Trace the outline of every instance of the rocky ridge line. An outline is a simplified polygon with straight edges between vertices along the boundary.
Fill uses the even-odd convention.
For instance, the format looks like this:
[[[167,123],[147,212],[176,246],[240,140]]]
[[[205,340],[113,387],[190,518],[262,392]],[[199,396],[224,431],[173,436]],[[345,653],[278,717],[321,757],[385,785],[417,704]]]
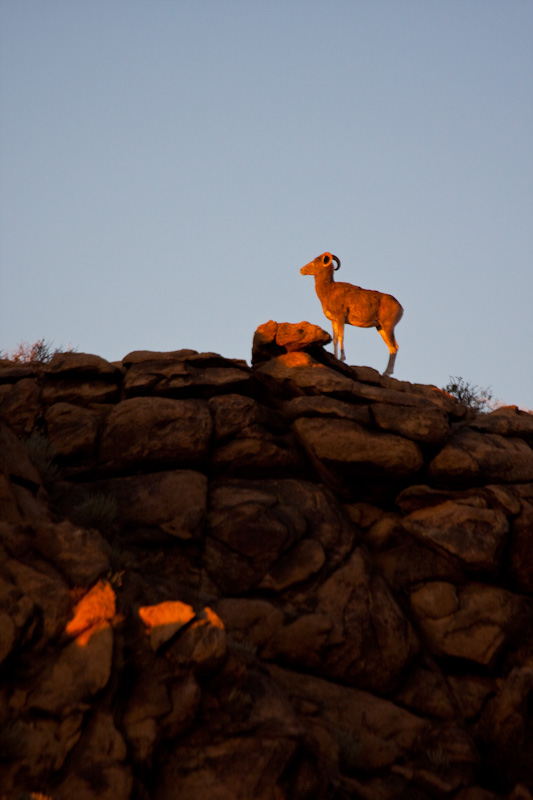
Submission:
[[[315,325],[270,322],[255,331],[252,364],[189,350],[161,353],[136,351],[115,365],[87,353],[57,354],[48,365],[0,363],[0,797],[13,800],[34,792],[58,800],[198,800],[329,800],[366,799],[532,800],[533,726],[529,711],[533,698],[533,416],[512,406],[476,416],[440,389],[383,378],[374,369],[343,365],[323,349],[331,337]]]

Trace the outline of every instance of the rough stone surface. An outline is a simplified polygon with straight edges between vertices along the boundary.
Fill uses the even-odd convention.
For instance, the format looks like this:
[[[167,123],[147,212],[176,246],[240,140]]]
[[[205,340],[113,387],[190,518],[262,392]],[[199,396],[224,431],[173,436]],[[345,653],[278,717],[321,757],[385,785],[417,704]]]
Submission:
[[[443,504],[413,512],[403,520],[403,526],[409,533],[440,552],[449,554],[460,560],[465,568],[475,570],[495,571],[498,567],[500,555],[509,529],[509,524],[504,514],[500,511],[472,506],[452,501]]]
[[[96,412],[70,403],[59,402],[51,406],[45,416],[49,440],[57,455],[66,460],[76,459],[93,463],[96,457],[96,447],[99,428],[99,417]]]
[[[314,325],[268,322],[258,330],[253,364],[187,349],[165,352],[135,351],[115,365],[88,354],[58,354],[50,365],[0,364],[0,795],[7,800],[29,797],[88,800],[283,800],[532,800],[533,584],[531,561],[533,518],[532,416],[511,407],[477,416],[441,389],[382,377],[373,368],[345,365],[323,349],[330,336]]]
[[[332,341],[331,335],[318,326],[305,322],[297,324],[285,323],[278,323],[272,320],[258,327],[255,333],[252,348],[252,364],[256,364],[283,353],[312,349],[327,344]]]
[[[186,625],[195,618],[195,613],[191,606],[179,601],[168,601],[154,606],[150,606],[139,609],[139,615],[150,635],[150,640],[153,650],[156,651]]]
[[[334,475],[346,469],[351,476],[383,475],[393,477],[403,477],[416,474],[423,466],[423,457],[417,444],[402,437],[384,433],[370,431],[358,424],[348,420],[334,419],[301,418],[295,421],[294,428],[299,439],[308,454],[319,469],[331,470]]]
[[[94,498],[104,497],[116,504],[116,517],[125,530],[129,531],[155,529],[184,540],[201,537],[204,530],[206,511],[208,482],[206,476],[196,470],[165,470],[167,471],[132,476],[112,478],[96,481],[88,486],[77,487],[71,496],[75,515],[83,512]]]
[[[29,378],[24,378],[14,384],[0,384],[0,414],[9,424],[15,433],[22,437],[28,436],[35,427],[42,411],[40,391],[36,380]]]
[[[521,512],[512,522],[512,532],[510,554],[511,565],[510,570],[515,583],[524,592],[533,595],[533,564],[530,556],[533,551],[533,503],[524,502]]]
[[[409,439],[430,444],[440,444],[445,442],[449,435],[450,427],[447,415],[444,411],[438,408],[422,408],[414,412],[412,408],[402,406],[382,404],[375,404],[372,409],[372,413],[377,426],[381,430],[399,434]]]
[[[155,397],[128,399],[116,405],[107,418],[100,449],[100,463],[103,469],[117,471],[137,468],[142,465],[166,467],[186,465],[194,466],[205,461],[212,428],[212,419],[206,404],[196,400],[174,400]]]
[[[520,602],[510,593],[495,587],[477,584],[470,584],[463,588],[444,582],[434,582],[422,586],[411,594],[411,607],[432,652],[441,656],[450,656],[472,661],[481,665],[490,665],[506,643],[507,637],[520,618]]]
[[[464,429],[451,438],[449,442],[433,460],[429,466],[429,475],[436,483],[453,485],[485,482],[508,483],[533,481],[533,450],[524,440],[514,437],[505,437],[498,434],[485,433]]]

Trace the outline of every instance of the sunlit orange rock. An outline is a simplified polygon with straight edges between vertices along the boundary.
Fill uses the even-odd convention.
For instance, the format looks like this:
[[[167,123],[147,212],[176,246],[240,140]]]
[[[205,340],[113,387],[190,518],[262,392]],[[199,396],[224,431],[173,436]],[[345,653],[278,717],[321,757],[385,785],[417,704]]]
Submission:
[[[310,348],[322,347],[331,341],[331,335],[318,326],[304,321],[298,323],[279,323],[272,320],[259,326],[254,335],[252,350],[252,364],[267,360],[280,354],[304,350]]]
[[[226,633],[223,622],[211,608],[205,607],[197,616],[193,623],[189,626],[172,646],[170,650],[170,656],[180,664],[189,666],[203,673],[212,671],[221,665],[226,655],[227,650]]]
[[[102,628],[115,617],[116,607],[116,600],[114,591],[108,581],[102,579],[88,592],[76,606],[74,610],[74,616],[67,625],[65,631],[67,635],[78,639],[79,645],[84,645],[95,631]]]
[[[192,607],[179,601],[167,601],[157,605],[151,606],[146,606],[139,609],[139,616],[145,625],[150,636],[151,646],[155,652],[179,630],[190,622],[196,615]]]

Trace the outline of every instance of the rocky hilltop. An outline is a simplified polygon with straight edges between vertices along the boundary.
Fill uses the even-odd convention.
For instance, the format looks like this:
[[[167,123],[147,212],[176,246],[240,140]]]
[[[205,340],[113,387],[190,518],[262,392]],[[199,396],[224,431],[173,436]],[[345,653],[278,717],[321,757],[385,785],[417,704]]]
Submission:
[[[0,363],[0,797],[14,800],[31,797],[58,800],[439,800],[532,800],[533,771],[533,416],[510,406],[477,416],[440,389],[384,378],[370,368],[345,366],[324,350],[330,336],[315,325],[268,322],[255,333],[252,364],[191,350],[129,353],[119,364],[81,353],[56,354],[49,364]]]

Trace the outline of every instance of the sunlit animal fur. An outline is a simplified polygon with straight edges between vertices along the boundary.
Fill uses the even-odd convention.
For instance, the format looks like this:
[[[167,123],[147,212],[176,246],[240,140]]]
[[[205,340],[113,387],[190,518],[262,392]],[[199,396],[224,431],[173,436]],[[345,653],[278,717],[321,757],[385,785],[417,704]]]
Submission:
[[[403,309],[399,302],[391,295],[358,287],[345,282],[334,282],[333,272],[340,268],[340,260],[327,251],[300,269],[301,275],[314,275],[316,292],[320,300],[325,316],[332,322],[333,332],[334,354],[338,358],[338,347],[340,347],[340,360],[345,361],[344,345],[343,347],[345,322],[357,327],[375,327],[386,343],[390,353],[388,365],[383,375],[388,376],[393,373],[398,347],[393,331],[403,315]]]

